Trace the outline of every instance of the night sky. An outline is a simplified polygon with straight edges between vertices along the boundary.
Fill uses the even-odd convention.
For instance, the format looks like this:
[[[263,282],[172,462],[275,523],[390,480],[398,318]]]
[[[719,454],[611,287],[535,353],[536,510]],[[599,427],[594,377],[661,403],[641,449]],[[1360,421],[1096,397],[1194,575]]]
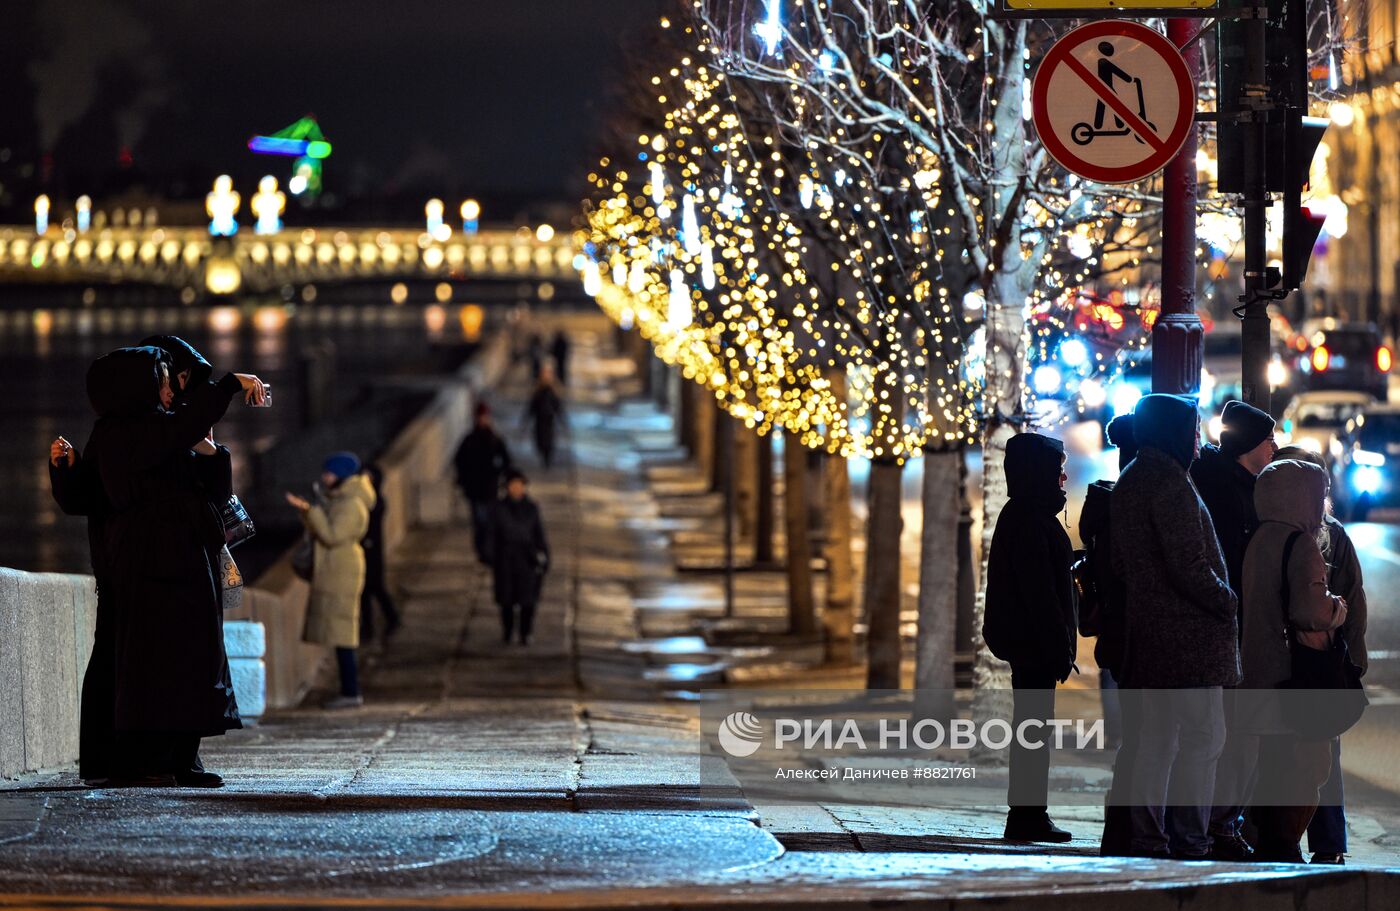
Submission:
[[[652,34],[668,0],[241,0],[232,4],[193,0],[11,0],[0,50],[5,99],[0,100],[0,141],[11,150],[11,168],[50,152],[49,186],[73,194],[132,175],[170,195],[205,192],[209,175],[229,171],[243,184],[264,172],[287,171],[288,160],[259,160],[245,150],[250,134],[276,131],[312,111],[336,149],[326,169],[327,191],[352,199],[415,193],[421,188],[519,200],[567,199],[591,161],[619,84]],[[123,147],[132,153],[125,168],[118,161]]]

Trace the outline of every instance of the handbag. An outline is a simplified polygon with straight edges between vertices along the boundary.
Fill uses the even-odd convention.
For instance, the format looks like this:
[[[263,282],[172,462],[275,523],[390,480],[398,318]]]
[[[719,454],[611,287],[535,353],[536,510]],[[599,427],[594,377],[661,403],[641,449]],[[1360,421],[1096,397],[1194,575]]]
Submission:
[[[256,533],[255,525],[245,506],[237,495],[233,495],[220,507],[220,518],[224,534],[224,542],[227,547],[231,548],[253,537]]]
[[[237,611],[241,608],[243,601],[244,582],[241,572],[232,557],[227,546],[220,549],[220,564],[222,607],[225,612]]]
[[[1316,649],[1299,642],[1289,619],[1291,595],[1288,584],[1287,571],[1293,547],[1303,532],[1294,530],[1285,543],[1282,566],[1282,600],[1285,636],[1289,645],[1291,660],[1291,677],[1278,686],[1289,691],[1283,698],[1285,722],[1304,740],[1329,740],[1342,734],[1358,721],[1369,702],[1362,687],[1360,669],[1351,661],[1347,644],[1339,629],[1335,632],[1327,649]]]
[[[292,553],[290,562],[292,570],[297,577],[310,582],[314,573],[314,539],[308,530],[303,535]]]

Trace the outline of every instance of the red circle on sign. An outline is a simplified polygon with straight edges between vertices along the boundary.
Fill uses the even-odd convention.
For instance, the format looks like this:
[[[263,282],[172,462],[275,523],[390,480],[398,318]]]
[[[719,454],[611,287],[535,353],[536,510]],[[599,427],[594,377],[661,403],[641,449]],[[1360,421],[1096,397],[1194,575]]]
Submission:
[[[1032,89],[1032,115],[1040,140],[1053,159],[1072,173],[1093,181],[1105,183],[1129,183],[1146,178],[1160,171],[1177,153],[1194,127],[1195,88],[1185,62],[1176,46],[1160,32],[1139,23],[1120,20],[1102,20],[1080,26],[1067,33],[1051,47],[1037,70]],[[1065,65],[1073,50],[1087,42],[1109,36],[1133,37],[1157,52],[1167,65],[1176,83],[1178,102],[1177,116],[1171,133],[1161,140],[1156,150],[1141,161],[1127,166],[1112,167],[1095,164],[1082,158],[1061,141],[1049,121],[1048,101],[1050,77],[1059,67]]]

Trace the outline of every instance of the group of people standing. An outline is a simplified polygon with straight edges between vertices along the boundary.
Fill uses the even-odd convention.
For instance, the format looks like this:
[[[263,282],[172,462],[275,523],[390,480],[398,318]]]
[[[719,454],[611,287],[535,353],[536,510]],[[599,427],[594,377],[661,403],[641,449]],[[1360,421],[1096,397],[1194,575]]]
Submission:
[[[1025,432],[1008,441],[1005,464],[1010,500],[998,519],[989,556],[984,640],[1012,668],[1016,721],[1053,717],[1054,687],[1074,670],[1078,633],[1097,635],[1095,655],[1105,682],[1105,703],[1115,695],[1121,708],[1121,733],[1101,841],[1104,855],[1302,862],[1301,837],[1307,832],[1314,863],[1342,863],[1346,848],[1339,738],[1317,739],[1299,732],[1296,704],[1280,696],[1291,675],[1291,649],[1346,650],[1357,674],[1365,672],[1366,599],[1355,549],[1328,505],[1330,476],[1320,456],[1297,447],[1278,449],[1270,415],[1236,400],[1223,408],[1220,443],[1201,445],[1198,403],[1191,397],[1152,394],[1107,426],[1110,441],[1119,448],[1120,477],[1091,485],[1079,526],[1086,554],[1079,566],[1058,514],[1066,505],[1063,445],[1049,437]],[[1048,817],[1048,750],[1013,749],[1006,838],[1017,841],[1068,841],[1071,836]],[[1078,594],[1087,591],[1093,602],[1080,617]]]

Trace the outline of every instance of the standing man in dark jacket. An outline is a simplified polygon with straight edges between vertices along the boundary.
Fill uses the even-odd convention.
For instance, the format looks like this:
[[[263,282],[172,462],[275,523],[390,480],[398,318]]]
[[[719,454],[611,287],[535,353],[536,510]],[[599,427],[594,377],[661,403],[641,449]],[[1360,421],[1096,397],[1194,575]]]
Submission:
[[[1200,457],[1190,470],[1191,478],[1210,514],[1227,566],[1230,584],[1237,598],[1241,598],[1240,577],[1247,544],[1258,524],[1254,501],[1255,478],[1271,461],[1277,449],[1274,439],[1275,421],[1269,414],[1243,402],[1230,400],[1222,411],[1222,428],[1219,447],[1207,444],[1201,448]]]
[[[472,516],[475,548],[480,562],[489,563],[489,537],[491,513],[499,497],[503,479],[511,464],[510,455],[504,440],[494,429],[491,410],[484,401],[475,406],[475,428],[464,438],[455,455],[454,461],[458,483],[470,505]]]
[[[1209,514],[1187,472],[1199,449],[1199,416],[1194,398],[1153,393],[1140,400],[1134,411],[1138,456],[1121,475],[1111,496],[1112,548],[1115,570],[1126,585],[1127,632],[1123,666],[1123,686],[1157,691],[1142,694],[1138,747],[1130,783],[1131,852],[1142,856],[1203,858],[1212,847],[1207,833],[1216,767],[1225,739],[1222,687],[1237,685],[1240,675],[1237,603]],[[1173,807],[1170,836],[1165,825],[1169,790]]]
[[[519,607],[519,642],[528,645],[543,578],[549,566],[549,550],[537,504],[528,495],[526,475],[513,469],[507,476],[507,495],[496,503],[493,513],[491,533],[491,563],[494,574],[494,594],[500,610],[504,643],[510,643],[515,626],[515,609]]]
[[[983,637],[993,654],[1011,664],[1014,695],[1014,729],[1032,718],[1044,722],[1053,717],[1055,684],[1067,679],[1075,663],[1077,627],[1070,575],[1072,545],[1057,516],[1066,504],[1063,443],[1035,433],[1021,433],[1008,440],[1004,462],[1009,498],[998,518],[989,554]],[[1042,740],[1038,748],[1028,749],[1018,741],[1012,745],[1008,794],[1009,809],[1004,836],[1007,840],[1065,842],[1073,836],[1053,823],[1048,815],[1049,746]]]

